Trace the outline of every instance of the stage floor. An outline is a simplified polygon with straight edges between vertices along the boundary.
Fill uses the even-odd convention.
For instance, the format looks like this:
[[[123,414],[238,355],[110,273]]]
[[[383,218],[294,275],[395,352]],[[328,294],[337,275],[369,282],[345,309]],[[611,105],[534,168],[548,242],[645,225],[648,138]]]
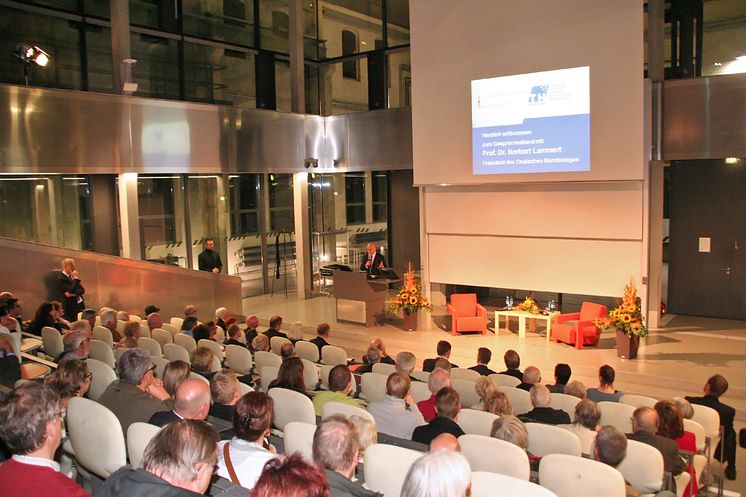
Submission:
[[[247,298],[243,300],[243,313],[258,315],[263,326],[274,313],[283,316],[285,329],[292,321],[302,321],[307,339],[314,336],[316,323],[327,321],[332,327],[330,342],[345,348],[350,356],[359,361],[372,337],[381,337],[390,356],[405,349],[414,353],[420,367],[423,359],[435,356],[437,340],[446,339],[452,344],[451,362],[466,368],[475,365],[477,348],[483,346],[490,348],[494,355],[489,367],[497,371],[505,370],[502,356],[507,349],[515,349],[521,355],[521,369],[532,364],[540,369],[545,383],[553,383],[553,366],[560,361],[571,365],[574,379],[580,380],[588,387],[597,386],[597,368],[604,364],[611,364],[616,370],[615,388],[628,392],[661,398],[701,394],[705,380],[713,374],[720,373],[728,379],[730,387],[723,400],[737,409],[737,429],[746,425],[746,322],[673,315],[664,316],[661,329],[651,330],[649,337],[642,341],[637,359],[626,360],[616,357],[615,338],[611,333],[603,334],[598,346],[578,350],[571,346],[546,341],[542,324],[537,324],[538,334],[528,331],[525,339],[518,339],[517,320],[511,320],[511,331],[501,329],[494,334],[494,312],[488,312],[490,333],[486,335],[467,335],[451,336],[450,331],[450,317],[444,307],[433,309],[432,313],[420,312],[417,331],[410,332],[400,329],[401,321],[394,318],[383,325],[369,328],[357,324],[335,321],[334,297],[323,296],[303,301],[293,294]],[[739,482],[728,482],[725,488],[746,494],[746,478],[741,477],[744,488],[739,488]],[[739,449],[738,460],[745,461],[746,451]]]

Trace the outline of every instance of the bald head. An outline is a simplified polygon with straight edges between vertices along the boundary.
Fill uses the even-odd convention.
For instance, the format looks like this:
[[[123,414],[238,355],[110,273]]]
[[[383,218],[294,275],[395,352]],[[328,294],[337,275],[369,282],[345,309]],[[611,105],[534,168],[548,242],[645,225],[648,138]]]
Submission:
[[[441,389],[444,387],[450,387],[451,383],[450,373],[446,370],[439,368],[435,368],[431,373],[428,380],[428,387],[431,393],[434,395]]]
[[[653,408],[646,406],[639,407],[633,412],[632,421],[632,425],[633,432],[643,431],[644,432],[656,433],[659,425],[659,418],[657,412]]]
[[[175,393],[174,400],[174,412],[186,419],[205,420],[209,411],[211,398],[209,384],[199,379],[194,378],[185,380],[178,388]]]
[[[246,319],[246,324],[249,329],[256,329],[259,325],[259,320],[257,316],[255,315],[249,315]]]
[[[432,440],[430,444],[429,452],[440,452],[445,451],[456,452],[460,452],[461,448],[458,440],[453,434],[447,433],[443,433]]]
[[[541,374],[539,369],[533,366],[529,366],[524,370],[523,379],[523,383],[533,384],[538,384],[541,380]]]

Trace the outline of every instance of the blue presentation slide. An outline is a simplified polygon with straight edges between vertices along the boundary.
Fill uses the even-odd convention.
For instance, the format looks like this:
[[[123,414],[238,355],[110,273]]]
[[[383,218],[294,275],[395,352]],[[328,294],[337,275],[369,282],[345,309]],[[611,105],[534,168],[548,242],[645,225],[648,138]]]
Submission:
[[[589,67],[573,68],[472,81],[472,124],[473,174],[535,173],[590,171],[590,112]]]

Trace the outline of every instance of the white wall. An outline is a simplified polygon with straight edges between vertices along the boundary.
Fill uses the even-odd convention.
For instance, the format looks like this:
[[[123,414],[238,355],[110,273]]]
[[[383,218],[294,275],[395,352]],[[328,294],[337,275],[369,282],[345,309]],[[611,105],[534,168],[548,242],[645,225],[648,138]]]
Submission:
[[[410,0],[413,79],[413,143],[415,184],[423,186],[423,257],[426,283],[445,283],[612,296],[620,296],[624,285],[632,278],[640,285],[644,271],[646,228],[645,186],[646,166],[643,85],[643,1],[591,0],[514,0],[510,1],[472,0],[467,4],[445,0]],[[472,175],[471,146],[470,80],[578,66],[590,66],[591,88],[591,172],[508,175]]]

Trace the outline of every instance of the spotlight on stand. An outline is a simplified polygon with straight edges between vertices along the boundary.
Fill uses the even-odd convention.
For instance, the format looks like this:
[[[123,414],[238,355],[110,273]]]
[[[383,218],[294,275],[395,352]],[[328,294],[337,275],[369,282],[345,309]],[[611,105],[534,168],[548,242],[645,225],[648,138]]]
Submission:
[[[37,46],[30,45],[26,43],[19,43],[16,47],[14,53],[15,56],[22,61],[24,68],[25,83],[27,87],[29,83],[29,68],[32,63],[41,67],[45,67],[50,61],[50,55]]]

